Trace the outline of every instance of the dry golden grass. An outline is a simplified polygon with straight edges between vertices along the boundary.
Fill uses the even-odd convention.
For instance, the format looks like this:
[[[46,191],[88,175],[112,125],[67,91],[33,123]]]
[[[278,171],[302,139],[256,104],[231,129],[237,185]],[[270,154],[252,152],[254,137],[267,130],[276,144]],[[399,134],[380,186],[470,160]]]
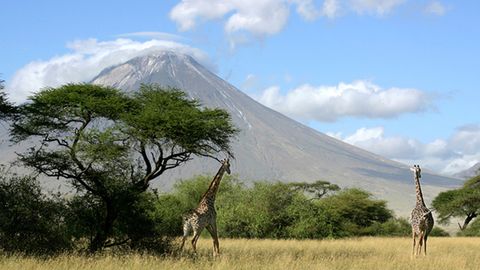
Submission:
[[[220,241],[222,255],[218,259],[213,259],[211,253],[212,244],[209,239],[199,239],[199,254],[195,257],[191,255],[191,248],[182,256],[163,257],[135,254],[123,256],[106,255],[91,257],[68,255],[47,259],[26,258],[15,256],[0,256],[0,269],[38,269],[42,270],[73,269],[83,270],[94,269],[110,270],[127,269],[244,269],[252,270],[257,269],[383,269],[480,269],[480,238],[429,238],[429,253],[427,257],[422,256],[414,259],[411,256],[411,240],[407,238],[354,238],[356,239],[332,240],[249,240],[241,239],[237,240],[225,239]]]

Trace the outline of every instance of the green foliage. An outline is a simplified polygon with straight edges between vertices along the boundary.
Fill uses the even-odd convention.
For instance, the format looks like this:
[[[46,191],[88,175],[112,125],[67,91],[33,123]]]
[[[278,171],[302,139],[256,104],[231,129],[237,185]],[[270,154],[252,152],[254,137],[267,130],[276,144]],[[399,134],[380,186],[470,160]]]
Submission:
[[[99,225],[101,225],[102,213],[101,209],[103,208],[102,201],[90,194],[77,194],[74,196],[69,198],[66,202],[67,210],[64,217],[68,227],[69,234],[76,239],[86,239],[90,241],[94,238]]]
[[[438,214],[439,220],[442,223],[448,223],[451,217],[461,217],[465,219],[464,224],[459,227],[464,230],[470,222],[480,214],[480,175],[465,182],[462,188],[442,192],[433,200],[432,204]]]
[[[182,205],[183,201],[182,201],[175,196],[171,194],[166,194],[161,196],[156,200],[154,205],[155,209],[153,213],[155,216],[155,220],[157,220],[157,229],[160,230],[161,235],[170,237],[182,235],[183,231],[182,220],[182,215],[186,212],[186,207]]]
[[[112,244],[128,242],[130,248],[134,250],[152,252],[162,254],[171,249],[171,238],[168,236],[173,233],[168,230],[168,222],[163,221],[163,217],[161,210],[164,206],[160,206],[156,195],[150,191],[138,194],[130,194],[127,196],[136,196],[136,198],[127,198],[123,200],[124,205],[119,208],[118,218],[114,226],[115,234],[115,240]],[[167,218],[171,218],[169,215]]]
[[[480,219],[477,219],[471,223],[466,229],[459,232],[458,233],[457,235],[460,236],[476,237],[480,237]]]
[[[297,189],[295,184],[259,182],[255,183],[250,187],[246,187],[233,177],[225,177],[222,181],[216,200],[217,214],[217,223],[221,237],[238,238],[295,238],[299,239],[337,237],[368,235],[389,235],[402,236],[411,234],[409,223],[403,219],[393,219],[391,211],[386,208],[386,202],[372,199],[369,193],[356,189],[348,189],[318,200],[313,200],[309,194],[304,194],[303,189]],[[161,196],[160,199],[167,196],[171,200],[176,201],[172,210],[180,221],[180,208],[185,212],[189,209],[196,207],[201,196],[207,188],[212,178],[203,176],[199,176],[192,179],[179,182],[175,187],[173,194]],[[305,184],[299,182],[299,186]]]
[[[202,196],[205,192],[209,185],[213,177],[207,176],[196,176],[188,180],[181,180],[175,183],[174,188],[173,195],[181,202],[177,207],[185,212],[188,210],[193,209],[197,206]],[[222,193],[223,187],[228,180],[228,176],[224,176],[221,183],[218,193],[218,197]]]
[[[339,191],[340,187],[336,184],[332,184],[326,181],[319,180],[313,183],[299,182],[295,182],[289,183],[289,186],[296,190],[302,191],[310,195],[315,199],[319,199],[325,196],[327,193],[332,192]]]
[[[330,212],[326,211],[323,206],[318,203],[311,200],[307,200],[302,196],[297,196],[290,206],[288,208],[288,213],[292,218],[292,222],[288,228],[288,237],[299,239],[328,238],[338,237],[337,232],[338,220],[333,219]]]
[[[131,114],[126,117],[126,122],[130,127],[129,132],[146,143],[156,143],[159,137],[164,139],[163,143],[174,143],[181,147],[188,152],[199,155],[210,155],[216,152],[222,151],[230,153],[229,141],[231,136],[237,132],[231,123],[229,114],[225,111],[220,109],[212,109],[206,108],[200,109],[200,104],[195,100],[188,99],[185,93],[177,89],[163,89],[156,85],[142,85],[139,91],[135,94],[136,110]]]
[[[434,226],[429,236],[438,237],[448,237],[451,235],[448,232],[441,228],[437,226]]]
[[[19,155],[22,163],[47,176],[69,180],[80,195],[72,203],[72,210],[80,216],[92,216],[91,221],[78,227],[73,230],[77,235],[90,235],[90,250],[94,252],[104,247],[118,243],[139,243],[159,232],[153,224],[158,221],[149,213],[154,212],[149,205],[156,201],[144,197],[152,181],[168,170],[175,168],[190,160],[192,155],[213,156],[221,152],[230,153],[230,139],[237,133],[227,112],[217,109],[204,109],[195,101],[190,100],[183,92],[173,89],[163,89],[156,85],[142,85],[136,94],[129,96],[113,88],[87,84],[70,84],[59,87],[42,90],[31,97],[29,102],[21,106],[15,119],[11,133],[13,142],[28,140],[35,144],[25,153]],[[139,223],[146,226],[140,229],[134,226]],[[93,227],[95,236],[91,237]]]
[[[20,114],[14,125],[12,132],[13,140],[18,141],[24,140],[28,137],[33,135],[46,136],[53,142],[57,139],[61,141],[72,136],[80,127],[88,125],[93,119],[102,118],[113,120],[117,120],[123,112],[128,111],[132,104],[127,97],[115,89],[106,87],[86,84],[70,84],[55,88],[50,88],[42,90],[30,98],[30,102],[20,107]]]
[[[321,202],[325,211],[329,212],[333,220],[336,220],[341,227],[338,236],[367,235],[372,233],[365,229],[376,223],[384,223],[393,217],[391,211],[386,208],[386,202],[384,201],[370,199],[371,195],[367,192],[359,189],[348,189],[342,191],[335,195],[324,199]]]
[[[0,178],[0,247],[4,252],[15,253],[22,253],[32,255],[41,255],[57,253],[72,249],[72,242],[65,222],[63,217],[67,211],[64,202],[57,197],[49,197],[42,193],[39,183],[35,178],[27,176],[21,177],[14,175],[7,175],[3,169]]]
[[[401,218],[392,218],[383,223],[379,222],[373,222],[370,226],[366,228],[362,231],[362,235],[381,236],[393,236],[400,237],[411,236],[411,226],[408,220]]]
[[[2,90],[4,90],[4,80],[0,80],[0,120],[4,120],[9,118],[10,117],[15,113],[16,109],[16,108],[8,99],[6,93]]]

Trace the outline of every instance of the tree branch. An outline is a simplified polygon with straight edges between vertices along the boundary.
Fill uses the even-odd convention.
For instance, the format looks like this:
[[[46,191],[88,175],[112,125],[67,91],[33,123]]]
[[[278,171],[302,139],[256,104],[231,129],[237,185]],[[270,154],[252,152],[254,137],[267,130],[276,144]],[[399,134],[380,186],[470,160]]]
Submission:
[[[152,166],[150,161],[147,155],[145,147],[145,143],[142,141],[140,144],[140,151],[139,151],[143,159],[146,166],[145,176],[146,175],[150,175],[152,171]]]

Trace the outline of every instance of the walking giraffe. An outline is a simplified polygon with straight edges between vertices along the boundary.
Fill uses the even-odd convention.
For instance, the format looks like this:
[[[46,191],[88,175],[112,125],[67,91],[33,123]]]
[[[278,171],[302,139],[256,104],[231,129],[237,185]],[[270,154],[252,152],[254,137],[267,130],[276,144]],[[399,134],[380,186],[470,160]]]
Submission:
[[[427,240],[428,236],[432,229],[434,224],[434,220],[431,211],[426,206],[424,202],[423,196],[420,184],[421,172],[419,165],[415,165],[410,169],[414,174],[414,178],[416,189],[416,204],[414,208],[411,213],[412,236],[413,238],[413,256],[421,254],[421,249],[423,244],[424,250],[424,255],[426,255],[427,244]]]
[[[215,202],[216,195],[221,180],[225,172],[230,173],[230,166],[229,159],[222,160],[222,165],[210,184],[209,188],[207,190],[203,195],[196,209],[193,210],[183,217],[183,236],[181,248],[182,251],[187,237],[192,229],[193,231],[192,247],[196,255],[196,244],[200,235],[204,228],[208,230],[213,239],[213,255],[215,256],[219,255],[219,244],[217,232]]]

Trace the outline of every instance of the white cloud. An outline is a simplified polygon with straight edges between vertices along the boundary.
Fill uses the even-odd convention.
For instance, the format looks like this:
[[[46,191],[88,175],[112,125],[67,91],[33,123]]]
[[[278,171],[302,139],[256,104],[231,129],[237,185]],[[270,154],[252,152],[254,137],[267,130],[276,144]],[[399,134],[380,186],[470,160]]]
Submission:
[[[407,0],[325,0],[321,1],[309,0],[226,0],[222,1],[214,0],[183,0],[174,6],[170,12],[170,19],[177,23],[179,30],[184,31],[193,30],[200,23],[207,21],[218,20],[224,23],[224,29],[233,43],[236,38],[235,33],[243,31],[261,37],[275,34],[281,31],[285,27],[292,8],[293,7],[300,16],[308,21],[314,21],[320,17],[335,18],[341,14],[354,13],[362,15],[386,15],[399,6],[403,4]]]
[[[271,35],[280,32],[286,24],[289,14],[289,9],[285,2],[277,1],[272,1],[244,0],[242,1],[236,1],[236,12],[229,17],[225,25],[225,31],[228,33],[232,33],[244,30],[259,36],[266,35]]]
[[[366,14],[385,15],[391,12],[395,8],[403,3],[407,0],[350,0],[350,8],[359,14]]]
[[[90,80],[102,70],[107,67],[125,62],[132,58],[154,52],[155,51],[170,50],[191,55],[203,64],[212,68],[212,64],[210,63],[206,54],[200,50],[177,42],[166,40],[151,40],[143,42],[139,42],[128,39],[118,39],[111,41],[98,41],[94,39],[80,40],[72,42],[66,45],[72,52],[63,55],[57,56],[47,60],[30,62],[15,73],[6,89],[12,101],[19,103],[25,101],[27,97],[35,91],[45,87],[55,87],[66,83],[77,82],[85,82]]]
[[[389,158],[394,158],[419,157],[418,148],[418,143],[416,141],[399,137],[384,138],[384,131],[383,127],[376,127],[374,128],[363,128],[359,129],[353,134],[347,137],[343,138],[344,141],[350,144],[366,149],[370,151]]]
[[[419,164],[438,173],[448,174],[452,174],[469,168],[480,161],[480,125],[469,125],[471,126],[459,127],[448,139],[436,139],[427,143],[423,143],[415,139],[399,136],[385,137],[384,127],[362,128],[350,135],[344,136],[340,133],[329,132],[326,134],[356,146],[388,158],[407,164]]]
[[[209,20],[222,18],[226,14],[234,8],[233,1],[223,1],[201,0],[182,0],[182,2],[178,4],[171,10],[170,14],[170,18],[178,23],[180,31],[184,31],[191,30],[195,27],[197,19]]]
[[[474,155],[480,153],[480,125],[469,125],[458,128],[456,132],[450,139],[450,143],[461,153],[465,155]]]
[[[169,33],[162,32],[148,31],[144,31],[140,32],[134,32],[121,34],[117,35],[117,37],[122,38],[136,38],[140,37],[153,39],[158,40],[169,40],[174,41],[185,40],[185,38],[181,36]]]
[[[312,21],[316,19],[320,16],[322,15],[322,11],[316,8],[313,0],[293,0],[290,2],[297,4],[297,12],[304,18],[309,21]],[[328,0],[324,2],[332,2],[332,0]]]
[[[451,160],[443,170],[444,173],[448,175],[452,175],[459,172],[469,169],[475,165],[479,162],[480,162],[480,155],[476,154],[478,155],[466,155],[456,159]]]
[[[447,9],[441,2],[437,1],[432,1],[425,7],[425,11],[427,14],[431,14],[439,16],[443,16],[446,13]]]
[[[239,31],[246,31],[260,36],[274,34],[282,30],[286,23],[289,15],[289,6],[287,1],[283,0],[231,0],[227,1],[205,0],[183,0],[172,9],[170,13],[170,18],[177,23],[181,31],[185,31],[194,29],[198,21],[213,20],[220,19],[227,15],[228,17],[225,23],[225,31],[230,34]]]
[[[379,86],[367,81],[360,80],[349,83],[340,83],[335,86],[314,86],[307,84],[303,85],[284,94],[281,93],[280,88],[276,86],[270,87],[264,90],[260,97],[256,97],[258,101],[267,106],[291,117],[302,120],[335,121],[339,118],[351,116],[356,117],[381,118],[387,118],[396,117],[404,113],[420,112],[430,108],[432,99],[429,95],[419,90],[407,88],[395,88],[383,89]]]
[[[331,19],[337,17],[339,13],[340,9],[340,4],[339,0],[325,0],[322,7],[322,15],[326,17]]]

